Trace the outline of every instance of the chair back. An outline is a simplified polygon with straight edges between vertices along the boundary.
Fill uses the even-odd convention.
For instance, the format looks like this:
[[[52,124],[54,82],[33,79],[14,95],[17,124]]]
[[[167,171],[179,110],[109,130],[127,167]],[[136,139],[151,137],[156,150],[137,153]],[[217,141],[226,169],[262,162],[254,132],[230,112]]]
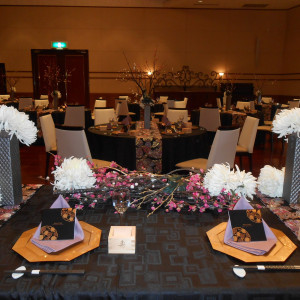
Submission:
[[[237,101],[237,103],[236,108],[240,110],[244,110],[245,106],[246,107],[250,108],[250,104],[249,102]]]
[[[293,101],[289,101],[289,109],[295,108],[299,108],[299,104],[300,100],[291,100]]]
[[[251,111],[255,110],[255,102],[253,101],[248,102],[250,103],[250,109]]]
[[[107,103],[107,101],[102,99],[97,99],[95,100],[95,104],[94,108],[100,108],[98,107],[102,108],[100,107],[106,107]]]
[[[110,120],[115,118],[115,111],[113,108],[109,109],[107,109],[95,108],[94,113],[95,117],[94,124],[97,125],[102,124],[106,124],[110,122]]]
[[[218,108],[202,108],[201,107],[200,112],[199,126],[202,127],[206,128],[207,131],[211,131],[216,132],[217,130],[221,125],[220,117],[220,113]]]
[[[172,100],[167,100],[168,108],[174,108],[174,102],[176,101]]]
[[[248,153],[253,153],[253,150],[259,122],[259,119],[253,117],[247,116],[244,124],[239,138],[238,145],[247,149]]]
[[[81,105],[68,105],[66,109],[65,117],[64,121],[64,125],[67,126],[77,126],[85,128],[85,106]]]
[[[228,163],[232,169],[234,165],[234,161],[236,153],[236,149],[239,136],[240,129],[238,127],[237,129],[225,130],[217,130],[212,146],[210,152],[207,163],[207,169],[211,168],[215,164],[224,164]]]
[[[129,96],[119,96],[119,99],[122,99],[125,100],[123,99],[128,100]]]
[[[188,98],[184,98],[184,100],[182,101],[174,101],[174,108],[181,108],[185,109],[187,105]]]
[[[216,98],[217,106],[220,110],[222,108],[221,99],[220,98]]]
[[[164,114],[166,117],[168,113],[168,105],[166,101],[164,104],[163,102]]]
[[[34,102],[35,107],[46,107],[50,104],[49,103],[48,99],[35,99]]]
[[[56,140],[55,125],[51,114],[47,114],[47,115],[42,116],[39,118],[43,135],[43,138],[45,146],[46,152],[56,150]]]
[[[171,123],[176,122],[182,117],[183,118],[183,122],[188,122],[188,110],[179,110],[171,109],[169,108],[167,112],[167,117]]]
[[[128,104],[127,100],[121,100],[119,99],[117,104],[116,107],[116,115],[118,116],[122,115],[120,116],[128,116],[129,114]]]
[[[40,100],[48,100],[48,95],[40,95]]]
[[[8,100],[10,97],[10,95],[0,95],[0,101],[1,99],[4,100]]]
[[[19,103],[18,110],[22,110],[26,108],[31,108],[33,104],[33,99],[31,98],[19,98]]]
[[[73,156],[77,158],[81,158],[86,159],[92,162],[92,159],[89,146],[87,140],[85,132],[83,127],[56,126],[56,132],[57,150],[57,154],[63,158],[69,158]]]
[[[167,103],[168,97],[169,96],[160,96],[158,103],[163,104],[163,103]]]

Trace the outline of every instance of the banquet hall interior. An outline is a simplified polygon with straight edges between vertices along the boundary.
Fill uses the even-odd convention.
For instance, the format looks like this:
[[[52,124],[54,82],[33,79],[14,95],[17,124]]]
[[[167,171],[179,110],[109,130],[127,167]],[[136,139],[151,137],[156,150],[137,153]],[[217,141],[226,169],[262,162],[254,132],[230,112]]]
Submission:
[[[300,299],[299,271],[300,253],[300,166],[300,0],[0,0],[0,299],[114,299],[289,300]],[[67,236],[59,236],[54,218],[49,218],[51,226],[44,221],[54,212],[64,224]]]
[[[5,65],[6,76],[17,79],[16,90],[16,97],[26,97],[39,98],[43,87],[37,87],[36,77],[41,75],[35,70],[34,49],[51,50],[53,41],[66,41],[68,50],[81,49],[88,51],[88,65],[84,72],[86,87],[78,87],[78,82],[70,82],[60,103],[83,104],[87,108],[93,109],[95,100],[100,97],[107,100],[107,107],[114,107],[114,100],[121,95],[132,96],[136,91],[136,85],[129,81],[116,80],[122,71],[127,68],[126,60],[133,64],[142,65],[151,63],[154,54],[165,72],[177,72],[182,70],[183,66],[188,66],[190,72],[209,74],[213,71],[217,73],[215,89],[206,89],[190,81],[186,89],[191,91],[189,114],[191,110],[206,105],[216,105],[215,98],[223,96],[222,86],[229,83],[237,87],[234,101],[257,100],[257,91],[261,91],[261,97],[271,97],[273,103],[286,104],[291,100],[299,98],[299,66],[298,51],[300,46],[299,37],[299,0],[281,1],[229,1],[224,0],[214,1],[95,1],[44,1],[40,3],[28,0],[25,5],[19,1],[10,1],[0,0],[1,18],[1,38],[3,42],[0,51],[1,62]],[[271,152],[270,137],[267,133],[263,139],[258,135],[253,154],[253,173],[257,176],[261,167],[267,163],[281,169],[285,162],[285,150],[274,134],[274,148]],[[39,178],[44,172],[46,154],[42,145],[34,145],[29,148],[21,147],[23,183],[45,183]],[[154,96],[169,95],[169,99],[182,100],[181,85],[177,83],[176,87],[157,87]],[[69,64],[74,70],[83,67],[70,57]],[[49,92],[43,88],[44,94]],[[5,92],[9,93],[9,86]],[[67,50],[56,50],[62,52]]]

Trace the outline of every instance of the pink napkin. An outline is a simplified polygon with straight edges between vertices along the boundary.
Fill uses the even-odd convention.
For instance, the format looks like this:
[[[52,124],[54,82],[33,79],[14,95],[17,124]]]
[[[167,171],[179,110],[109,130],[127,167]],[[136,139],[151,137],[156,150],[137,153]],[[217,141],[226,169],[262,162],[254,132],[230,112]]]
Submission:
[[[263,255],[266,253],[276,244],[277,240],[276,236],[274,234],[264,220],[263,219],[263,224],[267,240],[265,241],[243,242],[234,242],[233,240],[233,236],[231,223],[230,218],[229,218],[225,233],[224,239],[224,243],[231,246],[241,250],[247,252],[257,255]],[[249,209],[253,209],[253,208],[247,201],[244,197],[242,197],[235,206],[233,210]]]
[[[57,252],[62,250],[70,246],[83,240],[84,238],[84,233],[82,228],[76,216],[75,220],[74,231],[74,239],[70,240],[58,240],[54,241],[48,240],[39,240],[41,226],[41,222],[31,240],[32,243],[43,250],[48,253]],[[61,195],[59,195],[59,196],[55,202],[54,202],[50,208],[67,208],[71,207],[69,205]]]
[[[171,123],[168,118],[164,115],[162,118],[162,123],[163,123],[167,126],[171,125]]]
[[[131,120],[130,116],[128,116],[124,118],[121,123],[126,126],[130,125],[131,121]]]

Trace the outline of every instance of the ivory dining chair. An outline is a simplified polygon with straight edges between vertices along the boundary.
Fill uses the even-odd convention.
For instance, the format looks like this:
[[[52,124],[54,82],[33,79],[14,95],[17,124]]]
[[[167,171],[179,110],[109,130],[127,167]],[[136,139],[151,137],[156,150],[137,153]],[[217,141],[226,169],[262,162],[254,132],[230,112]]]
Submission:
[[[266,104],[272,103],[272,97],[262,97],[262,101],[265,105]]]
[[[220,98],[216,98],[217,106],[220,110],[222,108],[221,99]]]
[[[169,99],[167,100],[168,108],[174,108],[174,104],[175,100],[171,100]]]
[[[48,99],[35,99],[34,102],[35,107],[46,107],[50,104],[49,103]]]
[[[94,108],[99,108],[106,107],[107,105],[107,101],[103,99],[96,99],[95,102]]]
[[[66,109],[65,117],[64,121],[64,125],[67,126],[77,126],[85,128],[85,107],[82,105],[68,105]]]
[[[196,169],[201,169],[206,170],[210,168],[215,164],[222,164],[228,163],[232,169],[233,168],[236,151],[237,143],[239,136],[240,129],[233,128],[231,129],[225,129],[227,130],[218,129],[214,138],[211,149],[209,154],[208,159],[202,158],[198,158],[178,163],[176,167],[180,168],[189,169],[193,168]]]
[[[92,158],[89,146],[87,140],[85,132],[83,127],[79,127],[59,126],[57,125],[55,129],[56,134],[57,150],[57,154],[63,158],[68,158],[73,157],[86,159],[90,162],[94,164],[96,168],[103,167],[110,167],[111,162],[103,160],[95,159]]]
[[[258,127],[259,121],[259,119],[253,117],[247,116],[241,132],[236,150],[236,154],[240,157],[240,167],[242,170],[242,156],[248,156],[249,160],[249,167],[251,172],[252,170],[252,155]]]
[[[57,153],[56,138],[55,129],[55,125],[51,114],[45,114],[47,115],[40,116],[39,121],[40,119],[41,128],[43,136],[44,144],[45,144],[46,158],[45,178],[49,177],[48,176],[49,165],[50,159],[50,155],[56,155]]]
[[[247,106],[248,109],[250,109],[250,103],[248,102],[241,101],[237,101],[237,103],[236,108],[240,110],[244,110]]]
[[[123,99],[118,99],[118,101],[116,105],[116,113],[117,117],[124,116],[134,116],[135,114],[136,113],[130,112],[129,113],[128,104],[127,100]]]
[[[220,117],[220,113],[218,108],[201,108],[200,111],[199,127],[204,127],[208,131],[216,132],[217,130],[221,125]]]
[[[154,116],[157,117],[161,117],[165,115],[166,116],[167,116],[168,110],[168,105],[165,101],[165,103],[163,103],[163,108],[164,108],[163,112],[158,112],[154,113]]]
[[[48,95],[40,95],[40,100],[48,100]]]
[[[171,123],[176,122],[181,118],[183,118],[183,122],[188,122],[188,110],[182,109],[168,109],[167,113],[167,117]]]
[[[106,108],[108,109],[102,108],[95,108],[94,112],[95,116],[95,120],[94,122],[95,126],[101,124],[105,124],[109,123],[111,119],[115,119],[116,116],[115,111],[113,108]]]
[[[33,99],[31,98],[19,98],[19,101],[18,110],[23,110],[27,108],[31,108],[33,104]]]
[[[10,97],[10,95],[0,95],[0,100],[8,100]]]
[[[185,97],[183,101],[174,101],[174,108],[181,108],[185,109],[187,105],[188,100],[189,99]]]
[[[163,104],[163,103],[167,103],[168,97],[169,96],[160,96],[158,103]]]

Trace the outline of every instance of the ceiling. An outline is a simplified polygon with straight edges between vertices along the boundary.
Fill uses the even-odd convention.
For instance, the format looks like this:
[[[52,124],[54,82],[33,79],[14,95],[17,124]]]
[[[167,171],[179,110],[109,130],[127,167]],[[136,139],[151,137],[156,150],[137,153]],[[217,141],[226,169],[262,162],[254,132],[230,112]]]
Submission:
[[[300,0],[0,0],[0,6],[9,6],[13,5],[30,6],[80,6],[103,7],[137,7],[172,8],[181,8],[204,9],[247,9],[282,10],[286,10],[300,6]]]

